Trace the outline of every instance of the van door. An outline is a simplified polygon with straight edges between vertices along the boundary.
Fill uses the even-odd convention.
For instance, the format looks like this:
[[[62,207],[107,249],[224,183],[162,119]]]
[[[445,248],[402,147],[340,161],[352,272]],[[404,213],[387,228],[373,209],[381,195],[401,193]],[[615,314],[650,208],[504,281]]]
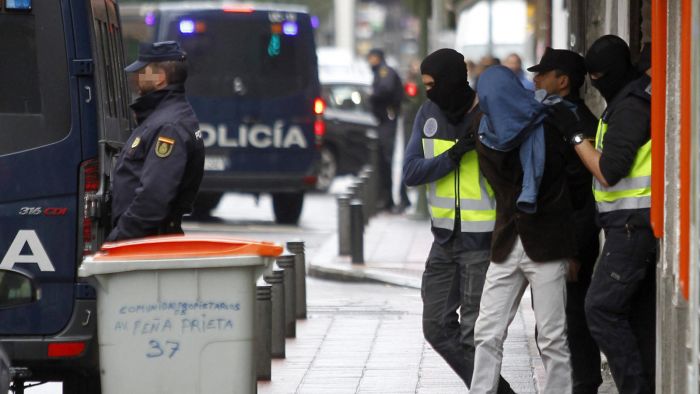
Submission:
[[[314,127],[314,100],[320,96],[315,48],[311,23],[308,14],[290,12],[210,10],[163,13],[158,33],[159,39],[177,40],[188,54],[189,74],[186,86],[188,98],[199,119],[207,154],[204,185],[208,183],[207,178],[230,175],[245,178],[254,183],[262,179],[273,177],[275,185],[280,180],[297,179],[297,183],[287,184],[303,191],[302,177],[313,174],[318,157]],[[221,37],[246,37],[242,40],[226,40]]]
[[[128,89],[126,72],[124,72],[125,60],[121,26],[117,6],[114,0],[91,0],[91,16],[90,32],[95,71],[95,96],[97,107],[97,135],[89,128],[84,128],[83,139],[89,143],[97,144],[97,159],[96,163],[99,173],[99,183],[96,188],[83,190],[88,212],[84,218],[84,229],[91,225],[91,239],[83,241],[84,253],[95,251],[105,238],[111,225],[109,213],[110,176],[116,157],[131,131],[131,112],[128,105],[130,96]]]
[[[57,1],[34,1],[31,10],[8,10],[7,3],[0,11],[0,119],[0,269],[25,271],[34,276],[41,291],[41,299],[32,304],[0,309],[0,335],[22,334],[27,335],[57,333],[65,326],[72,314],[77,256],[77,217],[82,206],[78,200],[78,171],[81,161],[81,146],[78,104],[81,98],[75,78],[71,78],[69,65],[73,58],[72,45],[67,45],[66,35],[70,30],[70,10]]]

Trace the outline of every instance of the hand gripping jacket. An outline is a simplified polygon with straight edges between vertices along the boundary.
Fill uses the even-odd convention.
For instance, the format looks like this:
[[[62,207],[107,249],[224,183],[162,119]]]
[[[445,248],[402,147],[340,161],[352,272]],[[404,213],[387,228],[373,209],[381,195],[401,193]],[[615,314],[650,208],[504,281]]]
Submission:
[[[593,189],[594,195],[599,212],[602,213],[625,209],[634,209],[649,208],[651,200],[651,140],[639,148],[629,174],[612,187],[605,187],[594,178],[593,183]],[[603,152],[603,140],[608,127],[604,116],[599,122],[596,135],[595,146],[598,151]]]
[[[452,231],[455,227],[456,213],[459,209],[461,232],[489,232],[493,231],[496,215],[494,193],[490,186],[479,170],[476,150],[472,150],[464,154],[455,170],[438,180],[427,185],[428,201],[432,222],[434,227]],[[439,129],[429,138],[423,136],[423,149],[425,158],[432,158],[442,154],[454,145],[457,141],[446,137]],[[428,122],[435,121],[432,117]]]

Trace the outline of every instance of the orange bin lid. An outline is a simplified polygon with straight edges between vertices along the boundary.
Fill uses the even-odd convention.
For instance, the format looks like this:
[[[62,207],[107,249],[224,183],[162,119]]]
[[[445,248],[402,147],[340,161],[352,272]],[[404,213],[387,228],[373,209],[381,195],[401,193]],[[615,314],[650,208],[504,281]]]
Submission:
[[[154,259],[200,257],[241,256],[252,256],[275,257],[280,255],[283,251],[282,246],[270,242],[245,240],[234,238],[219,234],[188,234],[186,235],[171,235],[150,237],[117,242],[109,242],[104,244],[99,252],[93,256],[93,261],[102,261],[130,259]]]

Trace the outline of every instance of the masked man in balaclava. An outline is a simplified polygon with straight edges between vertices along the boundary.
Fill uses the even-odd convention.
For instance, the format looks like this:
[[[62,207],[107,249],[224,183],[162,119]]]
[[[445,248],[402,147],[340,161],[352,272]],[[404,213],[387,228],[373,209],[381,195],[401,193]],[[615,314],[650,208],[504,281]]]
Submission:
[[[468,84],[466,66],[462,55],[451,49],[440,49],[424,59],[421,65],[422,80],[426,88],[428,99],[418,110],[409,142],[406,149],[403,171],[405,183],[410,186],[426,184],[434,239],[422,278],[423,330],[425,338],[469,387],[474,367],[474,326],[478,314],[482,290],[490,258],[491,235],[496,217],[493,192],[480,172],[475,149],[475,139],[482,114],[475,93]],[[507,382],[500,377],[497,393],[513,393]]]
[[[594,144],[581,137],[582,128],[565,110],[554,114],[572,125],[559,130],[572,145],[584,164],[594,176],[593,185],[599,220],[606,236],[604,247],[594,273],[586,298],[585,309],[590,332],[607,358],[615,383],[620,393],[650,393],[654,391],[655,307],[655,259],[657,246],[650,224],[651,168],[650,103],[649,76],[641,75],[630,63],[630,51],[627,43],[617,36],[607,35],[595,41],[586,54],[585,60],[592,84],[606,100],[607,106],[600,119]]]

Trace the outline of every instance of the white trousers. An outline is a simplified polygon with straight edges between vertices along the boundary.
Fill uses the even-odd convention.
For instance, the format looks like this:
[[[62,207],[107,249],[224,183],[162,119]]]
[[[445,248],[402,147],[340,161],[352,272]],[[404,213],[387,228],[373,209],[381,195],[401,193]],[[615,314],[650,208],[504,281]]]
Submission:
[[[547,394],[562,394],[571,393],[572,389],[570,355],[567,338],[565,307],[566,303],[566,276],[567,262],[563,260],[540,263],[534,262],[526,255],[519,236],[513,249],[505,262],[489,264],[480,304],[479,314],[476,322],[474,338],[476,348],[474,372],[471,384],[470,394],[485,394],[496,393],[503,355],[503,344],[507,335],[507,330],[517,311],[524,291],[529,283],[532,290],[533,304],[538,332],[538,343],[546,373],[546,381],[543,392]]]

